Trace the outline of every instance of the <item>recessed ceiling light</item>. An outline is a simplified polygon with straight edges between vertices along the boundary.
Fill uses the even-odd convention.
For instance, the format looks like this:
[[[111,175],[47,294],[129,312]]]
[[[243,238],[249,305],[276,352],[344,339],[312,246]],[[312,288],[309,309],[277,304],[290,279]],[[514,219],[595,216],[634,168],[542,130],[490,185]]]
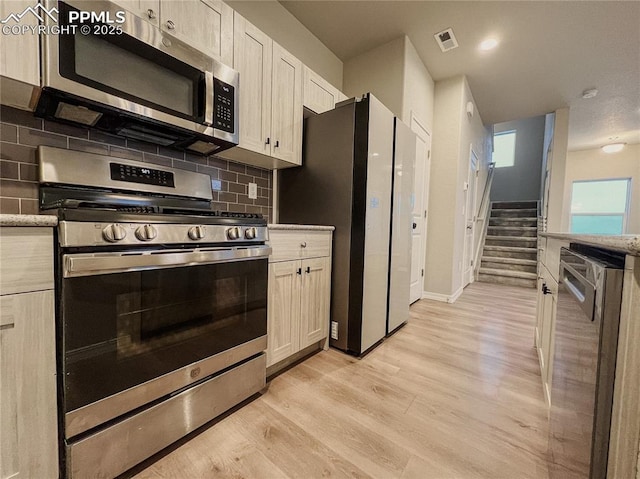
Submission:
[[[484,51],[486,51],[494,49],[498,44],[498,40],[494,38],[490,38],[481,42],[479,48]]]
[[[624,147],[626,143],[611,143],[613,144],[603,145],[601,149],[606,153],[613,153],[621,151]]]
[[[585,90],[582,94],[582,98],[585,99],[589,99],[593,98],[598,94],[598,90],[594,88],[593,89],[589,89]]]

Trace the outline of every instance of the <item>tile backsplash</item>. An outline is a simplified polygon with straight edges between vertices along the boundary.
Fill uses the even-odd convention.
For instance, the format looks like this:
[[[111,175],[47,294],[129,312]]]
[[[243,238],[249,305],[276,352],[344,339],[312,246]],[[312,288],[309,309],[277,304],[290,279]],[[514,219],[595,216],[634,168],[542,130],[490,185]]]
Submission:
[[[0,213],[13,214],[38,214],[38,170],[36,148],[40,145],[44,145],[107,155],[208,174],[213,179],[220,180],[221,189],[213,192],[213,209],[241,212],[261,213],[268,219],[272,219],[272,178],[271,171],[235,163],[215,157],[203,157],[139,141],[122,138],[98,131],[52,122],[35,117],[32,113],[0,105]],[[258,187],[258,199],[248,199],[248,183],[256,183]]]

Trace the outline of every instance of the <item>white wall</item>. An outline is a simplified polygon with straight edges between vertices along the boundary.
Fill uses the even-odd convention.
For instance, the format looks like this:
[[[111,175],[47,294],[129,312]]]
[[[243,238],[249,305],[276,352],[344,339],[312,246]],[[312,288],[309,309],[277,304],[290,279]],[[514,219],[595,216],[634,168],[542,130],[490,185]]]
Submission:
[[[568,221],[563,219],[564,204],[568,201],[566,196],[565,185],[565,176],[568,140],[569,122],[569,108],[562,108],[555,112],[553,136],[551,151],[548,160],[548,167],[550,176],[549,185],[548,205],[547,216],[547,231],[552,232],[568,232]]]
[[[430,74],[420,58],[414,46],[409,39],[405,35],[404,40],[404,71],[403,94],[403,102],[402,113],[400,117],[405,124],[411,125],[411,116],[412,112],[429,133],[433,131],[434,86],[434,82]]]
[[[640,144],[631,144],[626,146],[621,152],[610,154],[604,153],[601,149],[597,149],[569,152],[567,156],[565,180],[564,185],[568,200],[564,205],[563,212],[563,223],[570,224],[570,209],[572,185],[573,181],[610,179],[619,178],[631,178],[631,193],[627,229],[627,233],[640,234]]]
[[[404,53],[404,38],[401,37],[383,45],[377,47],[349,60],[344,63],[343,92],[349,97],[355,97],[370,92],[397,116],[402,118],[403,106]]]
[[[545,116],[538,116],[529,118],[502,123],[494,125],[494,134],[512,130],[516,130],[516,140],[513,166],[496,168],[491,189],[491,201],[517,201],[540,200],[540,186],[542,171],[545,131]]]
[[[434,85],[433,79],[419,57],[415,48],[407,36],[403,36],[375,48],[345,62],[344,71],[343,91],[348,97],[359,96],[367,92],[371,92],[407,125],[411,125],[411,118],[412,112],[417,119],[430,133],[433,129]]]
[[[425,262],[425,292],[450,297],[456,295],[463,286],[461,265],[464,253],[465,217],[463,213],[464,201],[464,183],[468,177],[470,150],[472,146],[480,161],[481,176],[477,193],[478,203],[486,177],[490,148],[490,132],[484,126],[465,76],[459,76],[435,83],[434,118],[430,193],[429,197],[428,240]],[[473,102],[475,111],[473,118],[469,119],[466,113],[466,105],[469,101]]]
[[[226,3],[279,44],[295,56],[310,68],[339,89],[342,89],[343,69],[343,62],[332,52],[288,11],[278,2],[274,0],[250,1],[238,1],[228,0]]]

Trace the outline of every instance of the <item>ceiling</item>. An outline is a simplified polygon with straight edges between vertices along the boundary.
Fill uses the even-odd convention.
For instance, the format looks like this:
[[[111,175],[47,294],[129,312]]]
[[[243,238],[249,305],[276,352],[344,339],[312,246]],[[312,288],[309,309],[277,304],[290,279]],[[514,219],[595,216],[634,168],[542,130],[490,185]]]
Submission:
[[[578,150],[598,147],[611,142],[610,137],[629,143],[640,143],[640,1],[447,1],[349,1],[280,0],[281,4],[345,63],[351,58],[403,35],[408,36],[435,81],[461,74],[466,74],[483,121],[486,125],[544,114],[566,106],[570,107],[569,150]],[[443,54],[432,35],[451,26],[460,47]],[[489,36],[501,41],[496,49],[486,52],[478,50],[479,43]],[[596,87],[600,92],[594,99],[582,99],[582,91]]]

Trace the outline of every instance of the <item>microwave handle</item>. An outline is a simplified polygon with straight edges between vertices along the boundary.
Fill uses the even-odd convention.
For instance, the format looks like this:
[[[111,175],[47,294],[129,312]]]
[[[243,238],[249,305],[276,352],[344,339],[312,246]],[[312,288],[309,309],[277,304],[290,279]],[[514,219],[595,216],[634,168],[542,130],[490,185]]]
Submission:
[[[205,112],[204,123],[209,126],[213,126],[214,122],[214,96],[215,92],[214,85],[214,78],[213,73],[206,71],[205,74]]]

